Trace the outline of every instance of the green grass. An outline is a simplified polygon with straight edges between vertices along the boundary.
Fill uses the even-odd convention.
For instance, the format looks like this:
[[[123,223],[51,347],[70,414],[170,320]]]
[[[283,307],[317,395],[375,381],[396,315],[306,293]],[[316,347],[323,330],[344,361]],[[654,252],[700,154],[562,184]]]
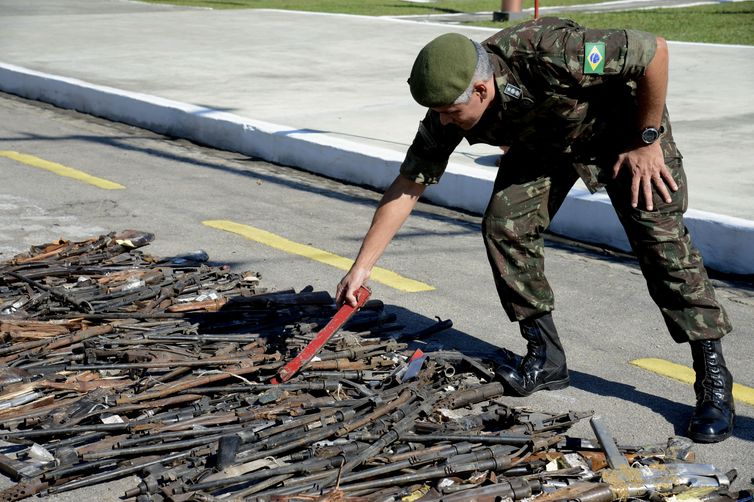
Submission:
[[[729,44],[754,45],[754,0],[684,8],[673,8],[597,14],[569,13],[568,17],[586,26],[597,28],[630,28],[643,30],[658,34],[669,40]],[[208,7],[217,9],[266,8],[366,15],[396,15],[489,12],[500,9],[501,2],[488,0],[437,0],[431,3],[421,4],[395,0],[146,0],[153,3],[169,3],[179,5]],[[595,3],[603,0],[540,0],[540,7],[547,5],[566,5]],[[502,28],[511,23],[495,23],[491,21],[468,24]],[[523,8],[533,7],[535,0],[523,0]]]
[[[754,45],[754,0],[744,2],[726,3],[685,8],[672,8],[596,14],[572,13],[567,16],[585,26],[596,28],[629,28],[642,30],[658,34],[669,40],[680,41],[748,45]],[[487,22],[474,24],[492,27],[501,26],[500,23]]]

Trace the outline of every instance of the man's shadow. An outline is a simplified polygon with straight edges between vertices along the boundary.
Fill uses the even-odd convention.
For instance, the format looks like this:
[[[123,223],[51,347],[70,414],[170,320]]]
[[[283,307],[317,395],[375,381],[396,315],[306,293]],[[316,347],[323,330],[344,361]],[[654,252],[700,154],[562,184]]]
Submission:
[[[386,331],[380,336],[387,337],[396,337],[408,345],[408,350],[419,349],[429,353],[440,350],[456,350],[467,356],[477,358],[497,365],[510,360],[503,348],[483,341],[453,327],[448,328],[446,319],[438,318],[432,319],[397,305],[384,304],[381,310],[392,316],[399,329]],[[689,393],[689,403],[681,403],[641,391],[631,385],[617,382],[569,368],[572,387],[601,396],[609,396],[641,405],[664,417],[674,428],[675,435],[685,436],[688,419],[693,410],[693,389]],[[736,425],[733,436],[749,441],[754,441],[754,418],[739,414],[736,418]],[[425,332],[440,323],[447,326],[436,333],[428,334]],[[281,333],[285,323],[279,321],[276,326]],[[335,312],[334,306],[329,306],[332,310],[331,314]]]
[[[685,436],[689,418],[693,410],[693,389],[689,389],[688,395],[689,403],[679,402],[638,390],[635,386],[617,382],[569,368],[569,373],[572,387],[597,395],[612,397],[637,404],[651,410],[664,418],[673,426],[675,435]],[[421,339],[406,340],[410,348],[420,348],[426,352],[455,349],[465,355],[489,361],[495,364],[499,364],[507,360],[504,351],[499,347],[474,337],[454,328]],[[398,321],[407,326],[406,333],[416,332],[437,322],[398,306],[390,305],[385,309],[396,314]],[[754,418],[743,416],[739,413],[736,418],[736,423],[733,436],[748,441],[754,442]]]

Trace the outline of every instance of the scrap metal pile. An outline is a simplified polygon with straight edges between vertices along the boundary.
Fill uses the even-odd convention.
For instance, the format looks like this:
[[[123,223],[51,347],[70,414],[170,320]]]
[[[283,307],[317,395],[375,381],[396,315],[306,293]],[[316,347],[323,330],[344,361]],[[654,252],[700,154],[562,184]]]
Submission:
[[[694,489],[697,499],[734,500],[740,495],[727,491],[736,471],[724,473],[709,465],[694,463],[690,443],[676,437],[664,445],[641,448],[617,447],[599,418],[591,417],[597,442],[565,435],[570,426],[592,413],[544,413],[506,405],[503,385],[495,379],[493,363],[452,350],[420,352],[408,343],[451,325],[446,320],[420,333],[406,333],[379,301],[367,301],[322,348],[286,373],[337,312],[332,297],[324,291],[266,291],[257,272],[234,273],[226,267],[207,265],[205,255],[158,258],[138,250],[153,239],[151,234],[127,230],[79,242],[60,241],[39,246],[0,264],[0,438],[5,440],[0,469],[18,483],[0,493],[0,500],[18,500],[37,494],[53,494],[135,475],[142,480],[123,496],[138,500],[445,500],[585,500],[652,499]]]

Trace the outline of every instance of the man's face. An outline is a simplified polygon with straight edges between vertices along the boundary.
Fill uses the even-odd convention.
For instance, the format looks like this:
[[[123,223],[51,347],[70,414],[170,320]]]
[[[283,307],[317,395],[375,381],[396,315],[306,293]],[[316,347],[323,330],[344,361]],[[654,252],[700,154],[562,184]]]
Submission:
[[[488,95],[488,89],[483,85],[475,87],[468,102],[463,104],[455,104],[432,108],[438,114],[442,125],[454,124],[464,130],[469,130],[478,123],[485,111],[489,103]]]

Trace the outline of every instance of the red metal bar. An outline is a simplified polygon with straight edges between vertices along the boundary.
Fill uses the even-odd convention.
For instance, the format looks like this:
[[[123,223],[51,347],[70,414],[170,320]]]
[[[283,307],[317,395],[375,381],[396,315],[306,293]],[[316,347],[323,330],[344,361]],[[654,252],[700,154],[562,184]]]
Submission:
[[[539,0],[535,0],[534,5],[534,19],[537,19],[539,14]]]
[[[357,305],[354,307],[344,303],[339,309],[331,320],[299,354],[278,371],[277,377],[274,377],[271,381],[272,384],[277,384],[288,381],[303,366],[308,363],[333,335],[349,320],[351,316],[365,304],[372,292],[368,288],[361,286],[355,295],[357,300]]]

